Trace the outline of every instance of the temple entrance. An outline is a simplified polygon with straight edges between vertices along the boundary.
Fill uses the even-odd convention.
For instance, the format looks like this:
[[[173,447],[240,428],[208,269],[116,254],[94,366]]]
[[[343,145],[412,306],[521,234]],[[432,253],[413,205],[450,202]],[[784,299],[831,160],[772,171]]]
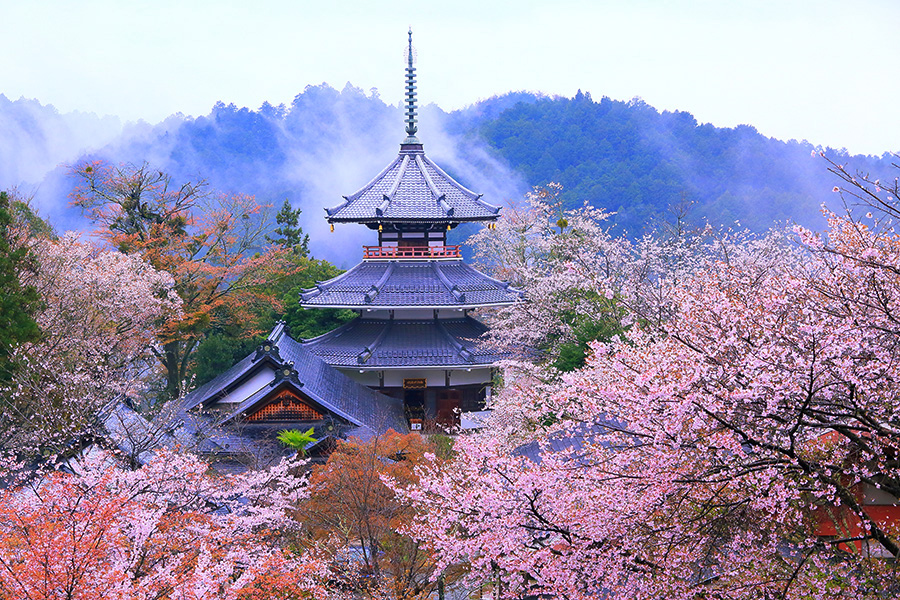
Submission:
[[[403,394],[404,406],[407,418],[413,430],[420,429],[425,419],[425,389],[406,389]],[[414,426],[418,424],[418,428]]]
[[[446,427],[456,427],[460,425],[460,419],[461,391],[454,389],[446,389],[437,391],[436,400],[436,419],[439,424]]]

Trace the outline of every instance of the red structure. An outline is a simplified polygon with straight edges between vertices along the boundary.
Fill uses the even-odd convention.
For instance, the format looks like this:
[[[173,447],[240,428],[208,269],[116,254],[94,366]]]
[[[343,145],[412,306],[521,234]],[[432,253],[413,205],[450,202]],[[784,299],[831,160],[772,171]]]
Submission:
[[[866,550],[874,556],[890,556],[875,543],[865,547],[860,538],[865,537],[865,527],[857,513],[846,505],[836,505],[832,506],[820,506],[813,511],[818,537],[829,540],[849,540],[840,546],[847,550],[854,550],[858,552]],[[900,531],[900,499],[868,483],[851,484],[848,480],[848,486],[857,505],[862,508],[862,512],[881,528],[890,531]],[[822,442],[828,443],[838,437],[833,434],[825,434],[818,439]]]
[[[381,259],[389,260],[394,259],[457,259],[461,258],[460,246],[455,245],[451,246],[363,246],[364,260]]]

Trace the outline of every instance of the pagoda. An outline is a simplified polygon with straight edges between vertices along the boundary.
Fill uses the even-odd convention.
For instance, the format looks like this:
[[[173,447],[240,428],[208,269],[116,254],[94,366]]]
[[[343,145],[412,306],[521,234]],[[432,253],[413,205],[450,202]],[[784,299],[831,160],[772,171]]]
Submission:
[[[406,72],[406,136],[395,159],[361,189],[325,212],[333,232],[335,224],[356,223],[378,231],[378,246],[363,246],[362,262],[341,275],[302,292],[300,303],[305,309],[340,308],[356,310],[358,317],[336,330],[303,342],[303,347],[349,377],[388,396],[401,400],[412,430],[435,423],[444,427],[466,426],[460,415],[482,410],[491,392],[494,365],[506,356],[483,340],[488,328],[470,314],[476,309],[508,305],[522,300],[523,293],[472,268],[463,261],[460,246],[448,244],[448,233],[462,223],[483,222],[490,226],[499,216],[500,208],[490,204],[452,178],[426,156],[417,132],[416,71],[410,30]]]

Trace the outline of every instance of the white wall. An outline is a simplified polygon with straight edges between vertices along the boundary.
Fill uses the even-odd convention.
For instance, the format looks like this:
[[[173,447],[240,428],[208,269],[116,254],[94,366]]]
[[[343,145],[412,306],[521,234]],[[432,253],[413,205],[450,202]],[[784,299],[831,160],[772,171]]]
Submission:
[[[263,366],[260,370],[226,396],[217,401],[221,403],[238,403],[242,402],[271,382],[274,378],[274,372],[269,366]]]
[[[445,387],[445,371],[441,369],[397,369],[397,370],[384,370],[384,387],[403,387],[403,379],[416,378],[426,378],[426,387]],[[455,369],[450,372],[450,386],[490,383],[491,379],[491,368],[474,368],[470,371]],[[365,371],[361,374],[358,369],[349,369],[341,368],[342,372],[358,382],[371,387],[379,387],[379,371]]]
[[[450,386],[485,383],[492,381],[491,368],[483,368],[477,369],[473,368],[471,371],[461,370],[452,370],[450,376]]]
[[[347,369],[341,368],[340,371],[357,382],[370,387],[379,387],[379,375],[377,371],[365,371],[361,374],[358,369]]]

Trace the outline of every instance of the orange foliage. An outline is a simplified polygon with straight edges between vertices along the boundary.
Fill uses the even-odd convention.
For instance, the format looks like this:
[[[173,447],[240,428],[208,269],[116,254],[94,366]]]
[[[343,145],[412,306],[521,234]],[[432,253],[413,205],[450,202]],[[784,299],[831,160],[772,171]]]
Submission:
[[[402,533],[415,517],[416,508],[400,500],[384,482],[386,478],[404,486],[418,482],[417,468],[442,462],[435,454],[442,450],[435,438],[427,439],[416,433],[404,435],[392,431],[364,442],[360,440],[340,441],[325,465],[314,467],[310,477],[309,498],[300,505],[299,516],[309,540],[326,550],[341,571],[355,571],[356,577],[347,582],[355,591],[377,596],[396,598],[427,598],[434,593],[437,584],[430,580],[434,567],[434,559],[429,550]]]
[[[305,561],[284,552],[266,528],[235,527],[235,519],[211,513],[204,492],[212,480],[193,463],[193,470],[182,474],[183,491],[173,493],[171,482],[159,479],[159,475],[124,472],[114,465],[100,470],[89,469],[83,474],[52,473],[33,486],[10,488],[0,492],[0,600],[58,600],[143,600],[176,598],[198,600],[234,599],[247,600],[275,599],[298,600],[320,595],[321,588],[312,583],[321,569],[316,561]]]
[[[207,330],[213,325],[240,324],[247,336],[258,334],[252,326],[259,308],[278,304],[267,283],[296,269],[295,264],[288,260],[290,250],[272,246],[262,251],[269,220],[262,206],[251,196],[215,194],[206,190],[206,183],[174,185],[170,176],[145,164],[116,166],[97,161],[76,166],[73,173],[82,181],[73,193],[73,204],[82,208],[100,228],[99,233],[121,252],[139,254],[157,269],[170,273],[176,281],[176,290],[184,302],[183,314],[162,324],[160,338],[164,346],[158,357],[167,371],[169,395],[177,396],[188,373],[191,355]]]
[[[117,517],[128,500],[108,493],[102,487],[83,495],[62,477],[56,477],[38,492],[44,502],[23,506],[8,502],[0,502],[0,522],[4,523],[4,535],[0,536],[0,597],[46,599],[61,597],[87,600],[111,598],[126,580],[126,574],[115,561],[115,550],[125,544],[124,536],[117,526]]]

